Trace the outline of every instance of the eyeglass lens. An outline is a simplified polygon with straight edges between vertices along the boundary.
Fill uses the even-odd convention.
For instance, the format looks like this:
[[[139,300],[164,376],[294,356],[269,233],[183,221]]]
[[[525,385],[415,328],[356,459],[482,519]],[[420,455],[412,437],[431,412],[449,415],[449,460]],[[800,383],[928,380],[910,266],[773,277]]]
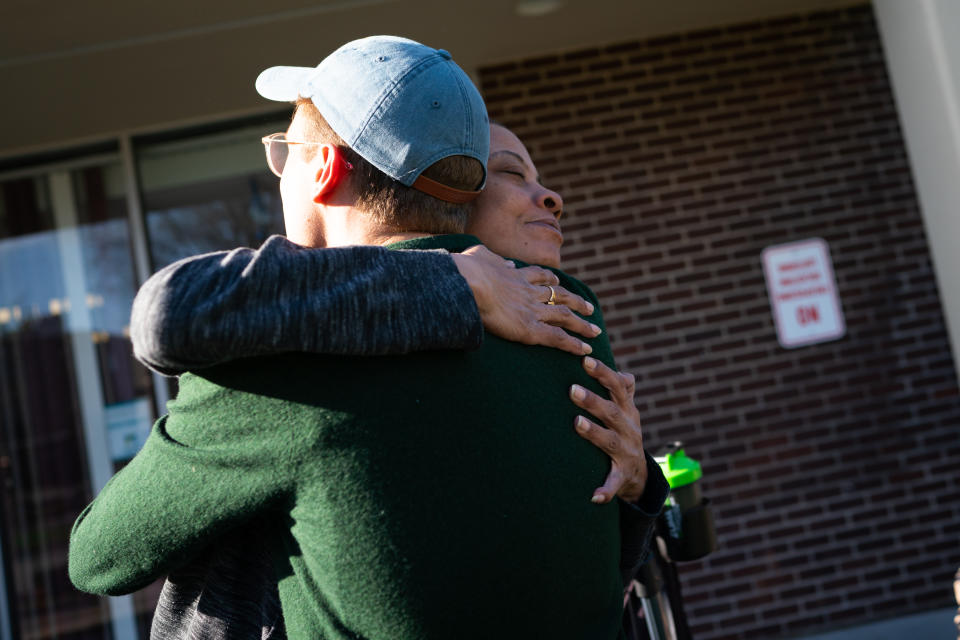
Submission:
[[[288,154],[288,146],[282,137],[270,139],[267,148],[267,152],[268,163],[273,173],[279,177],[282,176]]]

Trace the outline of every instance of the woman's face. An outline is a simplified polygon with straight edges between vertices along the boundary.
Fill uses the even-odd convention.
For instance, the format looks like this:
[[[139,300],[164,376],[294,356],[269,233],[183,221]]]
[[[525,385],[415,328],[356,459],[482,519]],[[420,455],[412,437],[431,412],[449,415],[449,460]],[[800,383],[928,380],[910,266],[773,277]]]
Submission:
[[[560,250],[563,240],[559,222],[562,206],[561,196],[540,184],[536,168],[527,150],[517,137],[507,129],[493,124],[490,131],[490,149],[486,186],[477,201],[477,208],[471,216],[466,229],[468,233],[475,235],[492,251],[506,257],[519,259],[525,262],[554,267],[560,266]]]

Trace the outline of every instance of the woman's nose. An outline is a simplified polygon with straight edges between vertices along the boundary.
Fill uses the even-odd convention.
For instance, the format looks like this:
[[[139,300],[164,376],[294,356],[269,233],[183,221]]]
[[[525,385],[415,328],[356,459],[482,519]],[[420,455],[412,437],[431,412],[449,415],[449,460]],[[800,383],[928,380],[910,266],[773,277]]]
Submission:
[[[539,205],[548,210],[555,216],[559,218],[562,213],[562,208],[563,204],[562,197],[557,193],[548,189],[544,189],[538,200]]]

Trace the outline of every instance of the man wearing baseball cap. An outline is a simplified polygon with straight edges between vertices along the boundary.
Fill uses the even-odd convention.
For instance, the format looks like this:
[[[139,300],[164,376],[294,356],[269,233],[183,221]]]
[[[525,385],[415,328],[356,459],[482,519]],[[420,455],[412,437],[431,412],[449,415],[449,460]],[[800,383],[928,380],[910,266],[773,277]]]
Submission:
[[[614,505],[598,506],[583,500],[607,473],[607,456],[569,430],[578,409],[566,397],[571,381],[601,393],[575,357],[553,349],[515,344],[488,335],[477,352],[428,352],[399,357],[361,358],[290,354],[237,361],[181,377],[180,394],[157,424],[140,454],[112,480],[74,525],[69,556],[71,579],[83,590],[111,594],[133,591],[182,564],[222,534],[254,526],[267,529],[288,635],[293,638],[614,638],[618,633],[621,605],[618,514]],[[275,68],[262,73],[256,87],[267,98],[298,101],[287,134],[267,139],[274,169],[280,176],[286,223],[290,239],[305,245],[389,244],[393,247],[463,251],[477,241],[459,234],[484,178],[488,129],[482,100],[470,81],[447,54],[407,40],[381,36],[348,43],[314,69]],[[592,291],[561,273],[561,285],[597,304]],[[593,338],[593,357],[614,364],[605,338]]]

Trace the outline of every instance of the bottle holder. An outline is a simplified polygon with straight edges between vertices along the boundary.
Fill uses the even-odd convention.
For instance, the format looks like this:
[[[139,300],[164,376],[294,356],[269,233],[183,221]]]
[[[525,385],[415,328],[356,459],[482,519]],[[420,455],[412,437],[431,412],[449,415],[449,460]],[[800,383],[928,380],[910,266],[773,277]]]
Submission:
[[[713,515],[708,498],[703,498],[699,504],[682,511],[679,506],[667,506],[657,521],[657,534],[664,544],[667,557],[672,561],[690,561],[700,559],[718,548]]]

